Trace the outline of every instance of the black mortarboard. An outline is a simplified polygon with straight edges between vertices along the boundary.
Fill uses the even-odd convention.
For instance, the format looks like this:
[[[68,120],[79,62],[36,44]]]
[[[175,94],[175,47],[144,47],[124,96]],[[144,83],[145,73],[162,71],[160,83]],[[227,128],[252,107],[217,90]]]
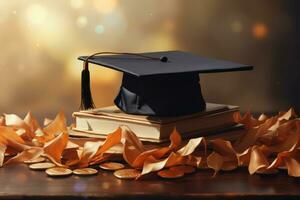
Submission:
[[[201,92],[198,73],[208,73],[234,71],[251,70],[252,66],[221,60],[207,58],[195,55],[190,53],[178,51],[167,51],[163,52],[157,52],[134,54],[136,53],[125,53],[103,52],[94,54],[90,56],[83,56],[78,58],[84,62],[84,69],[82,73],[82,96],[81,109],[86,109],[95,108],[90,90],[90,84],[88,68],[88,63],[92,63],[119,71],[123,72],[123,78],[119,93],[114,101],[117,106],[126,113],[133,114],[160,116],[176,116],[187,115],[205,110],[205,102]],[[111,54],[109,55],[99,55],[101,54]]]

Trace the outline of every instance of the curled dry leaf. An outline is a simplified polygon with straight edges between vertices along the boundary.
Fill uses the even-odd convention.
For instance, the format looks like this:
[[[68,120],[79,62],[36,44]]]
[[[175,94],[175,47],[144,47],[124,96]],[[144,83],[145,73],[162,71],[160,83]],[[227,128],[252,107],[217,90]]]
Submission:
[[[294,177],[300,177],[300,165],[299,161],[298,161],[295,159],[290,157],[286,157],[285,156],[284,161],[288,170],[288,175]]]
[[[38,147],[30,147],[32,148],[28,148],[19,153],[15,156],[7,161],[5,164],[5,165],[19,163],[37,158],[42,155],[43,151],[43,149]]]
[[[45,118],[43,122],[44,127],[45,126],[48,126],[52,121],[53,123],[53,120],[48,118]]]
[[[245,135],[236,142],[234,147],[237,152],[237,156],[239,161],[239,165],[248,165],[249,173],[252,174],[260,170],[267,170],[276,169],[277,167],[290,165],[289,170],[290,168],[289,174],[297,173],[296,168],[298,160],[292,158],[293,155],[297,154],[299,150],[300,134],[300,121],[292,108],[288,112],[281,112],[276,116],[271,117],[261,116],[258,120],[262,122],[251,128],[251,124],[254,124],[252,119],[247,113],[245,117],[241,117],[237,114],[235,118],[239,123],[244,123],[249,128]],[[275,156],[275,159],[270,158]]]
[[[54,163],[59,166],[62,166],[61,160],[62,156],[62,154],[67,145],[68,141],[68,133],[64,132],[60,134],[57,137],[50,141],[45,144],[44,149],[44,154]]]
[[[79,159],[78,166],[81,167],[86,167],[91,163],[95,164],[99,162],[103,161],[108,157],[104,156],[105,152],[115,145],[120,143],[122,134],[122,129],[118,128],[116,131],[108,135],[104,143],[102,141],[90,142],[90,141],[85,143],[83,149],[82,155],[80,161]]]
[[[44,129],[43,127],[43,131],[45,134],[45,141],[48,141],[54,138],[59,134],[63,132],[67,132],[67,128],[66,119],[64,113],[62,111],[58,113],[58,114],[53,121],[51,121]]]
[[[7,147],[5,145],[1,144],[0,145],[0,167],[4,166],[3,165],[4,160],[5,156],[5,154]]]
[[[191,165],[197,167],[201,166],[200,165],[201,159],[200,157],[193,156],[191,155],[199,145],[203,143],[205,147],[205,141],[203,137],[198,137],[200,138],[195,138],[190,140],[187,144],[176,152],[171,152],[168,157],[164,159],[160,159],[160,160],[151,155],[144,161],[143,168],[142,172],[140,176],[142,176],[151,172],[158,171],[164,168],[179,165]]]
[[[40,126],[38,122],[32,114],[31,112],[28,112],[24,119],[24,121],[30,129],[30,130],[33,134],[37,129],[40,129]]]
[[[236,153],[232,146],[230,141],[225,141],[221,139],[211,140],[210,144],[213,150],[213,152],[209,155],[207,159],[207,163],[208,167],[214,169],[215,173],[214,176],[220,170],[232,170],[238,167],[238,158]]]
[[[255,172],[259,170],[266,169],[269,165],[268,161],[264,154],[262,152],[259,147],[255,146],[254,145],[251,149],[250,160],[248,169],[250,174],[254,174]]]
[[[214,171],[214,177],[217,173],[217,172],[221,170],[224,162],[223,158],[224,157],[219,154],[215,152],[212,152],[207,158],[207,165],[208,167],[213,169]]]
[[[153,158],[158,159],[162,158],[163,157],[167,154],[172,151],[176,151],[180,145],[181,143],[181,137],[179,133],[178,133],[176,129],[174,129],[170,136],[170,138],[171,142],[169,146],[160,148],[156,148],[141,152],[134,160],[131,165],[132,167],[137,168],[142,168],[144,163],[146,159],[152,156]],[[127,153],[129,153],[128,150]]]
[[[21,137],[25,140],[30,140],[34,138],[34,132],[32,131],[30,126],[22,119],[18,116],[14,114],[5,114],[5,125],[9,127],[11,127],[17,130],[21,129],[22,131],[19,132]]]
[[[219,139],[208,141],[207,143],[213,151],[206,157],[206,142],[203,137],[195,138],[188,141],[183,146],[180,134],[174,129],[170,136],[170,145],[158,148],[154,147],[146,148],[132,130],[126,126],[122,126],[114,132],[108,135],[105,141],[97,139],[91,140],[83,139],[69,140],[65,115],[62,111],[56,116],[54,120],[45,119],[44,124],[44,128],[40,126],[30,111],[24,119],[12,114],[6,115],[0,119],[0,166],[3,166],[5,154],[18,154],[10,159],[4,164],[9,164],[18,163],[35,158],[41,155],[45,155],[54,163],[60,166],[64,165],[78,167],[86,167],[107,160],[112,154],[112,149],[118,145],[122,147],[122,152],[123,158],[132,168],[142,169],[142,173],[139,177],[152,172],[175,166],[187,165],[197,167],[204,164],[215,170],[214,176],[220,170],[232,170],[239,166],[248,166],[250,175],[258,172],[275,170],[279,167],[287,167],[289,176],[299,177],[300,159],[300,121],[297,117],[294,110],[291,109],[286,112],[280,112],[278,115],[270,117],[263,114],[256,119],[248,112],[243,116],[239,113],[235,113],[233,117],[236,122],[244,125],[247,131],[233,144],[229,141]],[[204,153],[195,153],[198,146],[204,146]]]

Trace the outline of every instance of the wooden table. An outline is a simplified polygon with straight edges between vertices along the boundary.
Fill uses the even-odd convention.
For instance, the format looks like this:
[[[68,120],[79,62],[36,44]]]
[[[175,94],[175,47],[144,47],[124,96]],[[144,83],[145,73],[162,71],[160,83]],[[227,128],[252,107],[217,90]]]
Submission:
[[[290,178],[283,172],[273,176],[269,176],[249,175],[246,169],[241,169],[230,172],[221,173],[212,179],[212,170],[200,170],[196,173],[177,180],[165,180],[153,175],[143,180],[138,181],[122,180],[115,178],[112,173],[100,170],[98,176],[86,177],[79,177],[74,175],[66,178],[53,178],[49,177],[43,172],[30,170],[25,164],[18,164],[4,167],[0,169],[0,199],[76,199],[144,199],[142,200],[151,199],[263,199],[267,197],[274,199],[300,199],[300,179]]]

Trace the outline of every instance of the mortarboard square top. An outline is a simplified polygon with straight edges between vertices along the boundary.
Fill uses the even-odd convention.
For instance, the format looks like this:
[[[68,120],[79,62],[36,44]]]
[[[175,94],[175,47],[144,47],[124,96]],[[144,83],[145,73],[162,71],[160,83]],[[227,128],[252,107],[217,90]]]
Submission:
[[[235,71],[252,70],[252,66],[221,60],[207,58],[195,55],[190,53],[178,51],[166,51],[164,52],[156,52],[136,54],[126,53],[110,53],[115,55],[105,55],[95,56],[96,54],[89,56],[82,56],[77,58],[85,62],[85,69],[87,69],[87,63],[92,63],[119,71],[124,72],[122,83],[120,90],[114,102],[122,110],[127,113],[132,114],[159,116],[178,116],[191,114],[203,111],[206,105],[201,92],[198,73],[210,73]],[[82,92],[82,100],[91,94]],[[84,83],[81,88],[85,88]],[[84,106],[83,107],[88,108],[91,106]],[[89,100],[92,103],[91,96]],[[107,53],[103,52],[98,54]]]
[[[153,75],[173,74],[192,73],[207,73],[218,72],[237,71],[248,70],[252,69],[252,66],[222,60],[206,58],[201,56],[193,55],[195,54],[179,51],[165,51],[163,52],[158,52],[142,53],[139,55],[145,55],[158,58],[164,56],[168,58],[168,62],[159,62],[156,60],[146,59],[142,57],[138,57],[134,55],[115,55],[95,56],[88,59],[88,62],[106,67],[113,69],[139,77]],[[88,56],[82,56],[78,58],[84,61]]]

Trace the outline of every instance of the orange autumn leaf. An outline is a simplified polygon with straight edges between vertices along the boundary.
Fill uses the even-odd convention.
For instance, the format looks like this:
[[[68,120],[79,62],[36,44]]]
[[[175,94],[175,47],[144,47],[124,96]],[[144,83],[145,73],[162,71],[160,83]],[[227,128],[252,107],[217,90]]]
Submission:
[[[24,119],[24,121],[30,129],[30,130],[33,134],[38,128],[39,130],[40,126],[38,122],[32,114],[31,112],[28,112]]]
[[[45,126],[48,126],[52,121],[53,123],[53,120],[48,118],[45,118],[43,122],[44,127]]]
[[[28,140],[29,141],[33,139],[35,135],[34,133],[25,121],[18,116],[14,114],[5,114],[5,124],[6,126],[11,127],[17,129],[21,129],[23,130],[20,135],[24,140]]]
[[[214,175],[220,170],[232,170],[238,167],[238,158],[236,153],[233,147],[232,146],[230,141],[226,141],[221,139],[217,139],[210,141],[211,148],[214,150],[213,151],[208,157],[207,160],[207,164],[210,168],[214,169],[215,173]]]
[[[62,132],[62,133],[52,140],[46,143],[43,149],[46,156],[55,164],[61,166],[62,164],[61,162],[62,154],[67,145],[68,141],[68,133],[66,132]]]
[[[181,143],[181,137],[179,133],[178,133],[176,129],[174,129],[170,136],[170,140],[171,142],[169,146],[160,148],[156,148],[141,152],[133,161],[131,166],[135,168],[142,168],[143,165],[145,161],[148,157],[152,156],[157,159],[159,159],[166,155],[168,153],[172,151],[176,151],[180,145]]]
[[[67,131],[67,127],[66,120],[64,113],[62,111],[58,113],[58,114],[53,121],[50,122],[47,126],[43,128],[43,131],[45,134],[46,141],[48,141],[54,138],[54,137],[62,132],[63,132]]]
[[[126,162],[131,166],[133,167],[134,166],[133,164],[137,157],[142,153],[146,151],[145,147],[143,145],[136,135],[133,133],[131,129],[126,126],[121,126],[122,132],[122,137],[121,141],[123,145],[123,157]]]
[[[78,164],[82,156],[82,151],[84,151],[80,148],[68,148],[70,149],[65,149],[62,154],[62,159],[61,159],[63,164],[69,166],[73,166]]]
[[[235,112],[233,115],[234,121],[238,123],[243,124],[246,129],[250,129],[255,127],[262,123],[264,122],[259,120],[258,120],[253,117],[250,112],[248,112],[242,116],[241,115],[239,112]]]
[[[217,172],[221,170],[224,162],[223,158],[224,157],[219,154],[215,152],[212,152],[207,158],[207,166],[212,169],[214,170],[214,175],[213,175],[214,177],[217,173]]]
[[[21,163],[25,161],[37,158],[42,155],[43,151],[44,150],[42,148],[34,147],[31,148],[26,149],[19,153],[15,156],[7,161],[7,162],[3,164],[5,165],[19,163]]]
[[[261,170],[273,170],[282,166],[287,166],[289,176],[299,177],[300,143],[300,121],[297,117],[294,110],[291,109],[286,112],[280,112],[278,115],[270,117],[263,114],[256,119],[249,112],[242,116],[238,113],[233,114],[236,122],[244,124],[247,130],[245,134],[236,142],[232,145],[230,141],[221,140],[219,139],[207,141],[207,143],[213,151],[207,158],[205,152],[199,156],[195,156],[195,152],[198,146],[203,145],[206,152],[206,143],[205,138],[195,138],[191,139],[182,147],[180,134],[174,129],[170,136],[170,145],[163,147],[155,147],[145,146],[130,128],[123,126],[107,137],[105,141],[96,139],[92,140],[80,139],[69,141],[66,120],[64,115],[61,111],[52,122],[52,120],[45,120],[45,128],[41,128],[38,124],[36,120],[30,112],[26,116],[24,120],[15,115],[6,115],[7,123],[5,118],[0,118],[0,164],[3,164],[5,153],[13,154],[17,152],[17,155],[8,160],[5,164],[20,163],[24,161],[44,154],[53,162],[57,165],[61,165],[84,167],[101,162],[110,158],[114,152],[113,147],[121,145],[124,160],[131,166],[135,168],[142,169],[142,176],[146,174],[166,168],[178,165],[189,165],[197,167],[202,163],[206,164],[215,171],[214,176],[220,170],[232,170],[239,166],[248,166],[249,173],[253,174]],[[38,146],[44,146],[44,148],[36,147]]]
[[[285,157],[284,160],[285,163],[288,170],[288,175],[294,177],[300,177],[300,162],[293,158],[289,157]]]
[[[205,146],[204,138],[202,137],[198,137],[200,138],[196,138],[189,140],[189,142],[184,146],[176,152],[171,152],[167,158],[163,159],[158,159],[151,155],[147,157],[148,158],[144,160],[143,167],[141,175],[142,176],[151,172],[157,171],[167,167],[170,167],[178,165],[192,165],[196,167],[199,167],[201,160],[201,158],[197,157],[191,155],[200,144],[204,143]]]
[[[192,154],[199,145],[203,143],[205,152],[206,150],[206,143],[204,137],[200,137],[196,138],[190,139],[186,145],[177,151],[177,153],[178,153],[182,156],[186,156]]]
[[[99,148],[101,147],[102,143],[102,142],[98,141],[100,142],[86,142],[83,147],[83,153],[82,151],[81,157],[78,163],[75,163],[80,167],[86,167],[88,166],[90,161],[94,156]]]
[[[115,145],[120,143],[121,142],[122,130],[121,128],[118,128],[116,131],[108,135],[107,138],[104,143],[102,141],[94,142],[86,142],[84,145],[83,150],[80,161],[79,160],[78,164],[80,167],[84,167],[88,166],[90,162],[97,163],[95,162],[99,162],[103,160],[103,156],[104,152],[105,152]]]
[[[251,150],[249,166],[248,165],[249,172],[250,174],[254,174],[257,171],[262,169],[266,169],[269,165],[269,163],[267,159],[258,146],[253,146]]]
[[[287,112],[283,112],[279,113],[278,118],[280,121],[283,120],[289,120],[293,118],[296,118],[297,116],[297,115],[294,109],[292,108],[290,108]]]
[[[7,152],[9,153],[14,152],[16,153],[20,151],[24,150],[24,148],[19,146],[13,145],[12,143],[23,144],[25,143],[23,139],[18,135],[15,132],[13,128],[9,127],[0,126],[0,150],[1,148],[0,155],[0,168],[3,164],[4,158],[5,153]]]
[[[1,144],[7,145],[8,142],[7,141],[8,139],[16,141],[16,142],[24,144],[26,142],[18,135],[17,135],[13,128],[10,127],[0,126],[0,143],[3,143]]]
[[[96,156],[101,155],[112,147],[120,143],[121,142],[122,132],[122,128],[119,127],[116,131],[108,135],[104,143],[98,150],[95,155]]]
[[[4,160],[5,156],[6,149],[7,149],[6,145],[0,144],[0,167],[4,166],[3,165]]]

